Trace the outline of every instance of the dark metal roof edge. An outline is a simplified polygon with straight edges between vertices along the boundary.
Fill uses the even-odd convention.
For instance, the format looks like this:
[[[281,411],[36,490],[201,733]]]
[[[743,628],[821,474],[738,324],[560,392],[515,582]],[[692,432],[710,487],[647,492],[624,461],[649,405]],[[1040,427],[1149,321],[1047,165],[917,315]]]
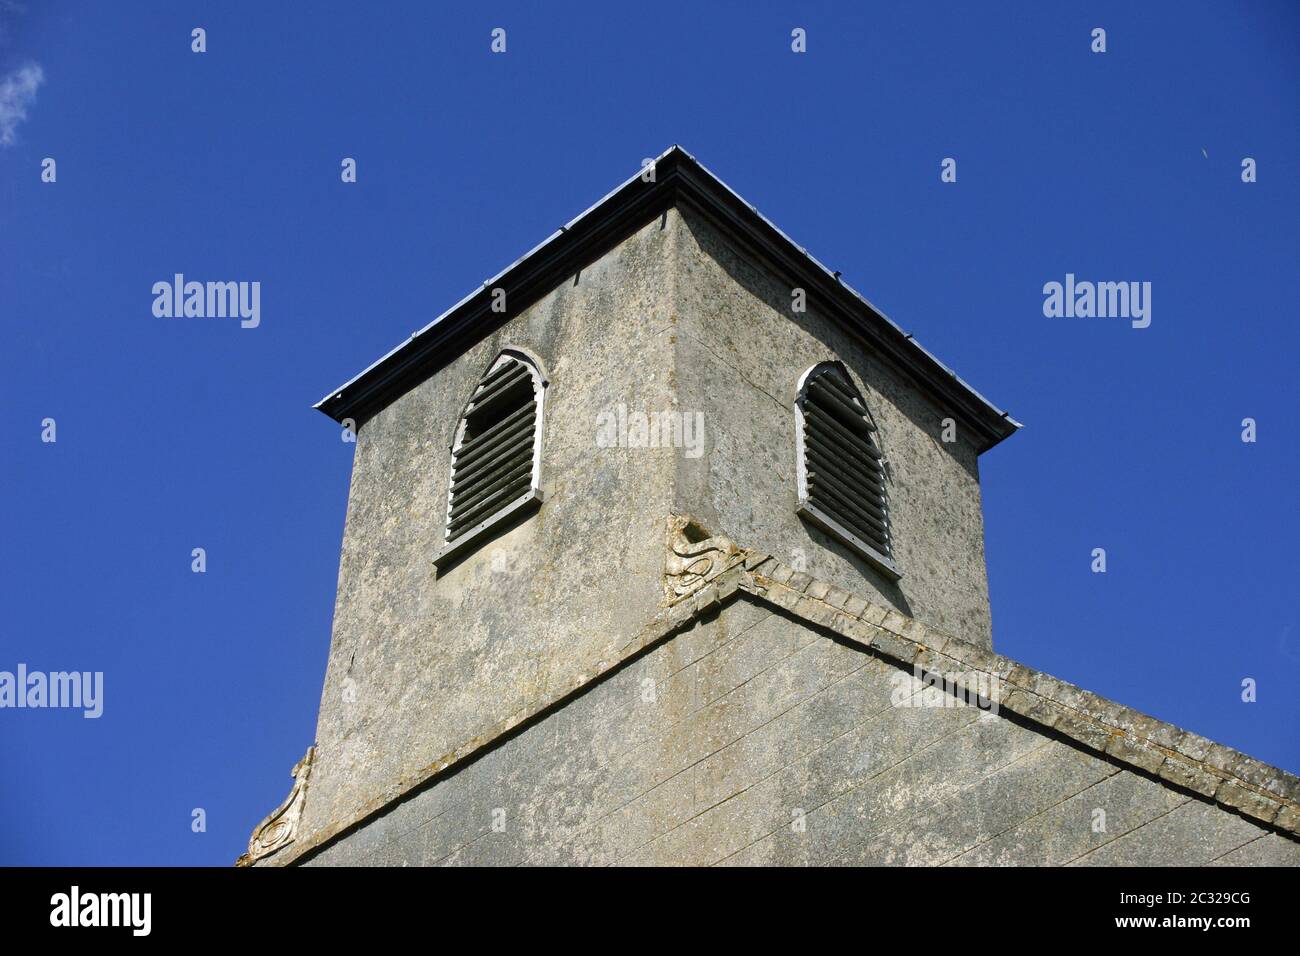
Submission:
[[[780,268],[816,281],[809,289],[846,324],[860,332],[867,343],[953,407],[955,412],[981,432],[977,450],[982,453],[1023,427],[1006,412],[1001,411],[870,302],[797,243],[703,165],[691,158],[691,166],[683,174],[678,193],[729,232],[743,236],[752,248]]]
[[[656,180],[652,183],[643,182],[640,170],[601,199],[481,285],[343,385],[319,400],[313,407],[340,422],[346,417],[361,417],[382,402],[389,387],[409,377],[443,343],[463,330],[472,319],[502,320],[508,316],[490,312],[491,288],[506,285],[516,294],[513,301],[527,300],[526,291],[551,278],[567,275],[572,265],[631,220],[652,217],[660,207],[672,204],[675,154],[682,152],[674,146],[656,158]]]
[[[655,183],[643,182],[641,169],[402,343],[313,406],[339,422],[348,417],[358,418],[386,402],[393,387],[409,388],[429,357],[476,318],[491,320],[490,289],[497,285],[537,293],[546,283],[571,272],[577,261],[637,220],[649,219],[682,197],[788,270],[807,276],[816,292],[871,343],[951,405],[979,434],[978,449],[981,453],[1014,433],[1021,425],[982,396],[862,295],[842,280],[680,146],[674,145],[655,158]]]

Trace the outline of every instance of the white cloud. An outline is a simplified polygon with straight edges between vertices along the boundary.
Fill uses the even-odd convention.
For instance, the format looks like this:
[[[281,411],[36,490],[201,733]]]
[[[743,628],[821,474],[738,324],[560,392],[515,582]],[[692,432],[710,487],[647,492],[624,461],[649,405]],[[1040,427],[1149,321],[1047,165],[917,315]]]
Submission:
[[[0,146],[8,146],[14,142],[16,128],[20,122],[26,118],[28,107],[34,102],[37,89],[44,80],[44,73],[38,64],[27,64],[12,71],[0,81]]]

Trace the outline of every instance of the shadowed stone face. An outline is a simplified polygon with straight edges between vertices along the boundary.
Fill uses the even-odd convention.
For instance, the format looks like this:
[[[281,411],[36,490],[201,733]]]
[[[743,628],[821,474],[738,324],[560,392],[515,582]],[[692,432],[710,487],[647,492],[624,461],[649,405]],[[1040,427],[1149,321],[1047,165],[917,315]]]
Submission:
[[[806,312],[791,311],[793,278],[779,276],[743,255],[716,228],[697,214],[686,210],[676,233],[678,325],[676,362],[681,406],[705,410],[708,453],[697,460],[679,459],[675,499],[678,512],[697,515],[705,524],[753,547],[763,549],[812,576],[889,605],[914,617],[991,648],[991,630],[976,453],[972,441],[957,428],[953,442],[943,441],[943,421],[949,414],[821,311],[818,301],[808,300]],[[901,580],[894,582],[849,548],[797,516],[794,405],[800,377],[817,363],[834,360],[844,362],[879,428],[877,438],[887,461],[891,532]]]

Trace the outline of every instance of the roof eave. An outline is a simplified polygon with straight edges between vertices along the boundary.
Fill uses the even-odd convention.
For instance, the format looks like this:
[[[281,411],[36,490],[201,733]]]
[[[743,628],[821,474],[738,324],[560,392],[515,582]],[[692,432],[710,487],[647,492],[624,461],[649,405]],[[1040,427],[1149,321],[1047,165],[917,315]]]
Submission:
[[[560,280],[663,211],[683,200],[708,216],[755,251],[802,282],[806,290],[841,321],[942,400],[975,434],[977,451],[982,453],[1014,433],[1021,425],[994,406],[874,306],[679,146],[672,146],[655,159],[654,180],[647,183],[639,170],[601,199],[352,379],[313,405],[336,421],[363,419],[440,367],[439,354],[445,361],[458,352],[449,348],[458,337],[489,332],[481,326],[501,323],[507,317],[491,311],[492,288],[509,288],[513,313],[549,292]]]

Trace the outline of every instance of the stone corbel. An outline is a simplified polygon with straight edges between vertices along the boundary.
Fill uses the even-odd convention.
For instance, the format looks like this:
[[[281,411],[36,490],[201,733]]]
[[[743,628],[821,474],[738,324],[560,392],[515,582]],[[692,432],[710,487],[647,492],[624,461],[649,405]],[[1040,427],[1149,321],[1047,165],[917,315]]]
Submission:
[[[285,800],[254,829],[248,845],[248,852],[237,859],[236,866],[249,866],[289,845],[295,840],[305,801],[306,793],[315,753],[315,747],[311,746],[290,772],[295,782]]]
[[[668,604],[672,605],[691,595],[724,572],[745,562],[745,552],[730,539],[721,535],[712,535],[696,520],[688,517],[674,516],[669,519],[668,550],[665,571]]]

